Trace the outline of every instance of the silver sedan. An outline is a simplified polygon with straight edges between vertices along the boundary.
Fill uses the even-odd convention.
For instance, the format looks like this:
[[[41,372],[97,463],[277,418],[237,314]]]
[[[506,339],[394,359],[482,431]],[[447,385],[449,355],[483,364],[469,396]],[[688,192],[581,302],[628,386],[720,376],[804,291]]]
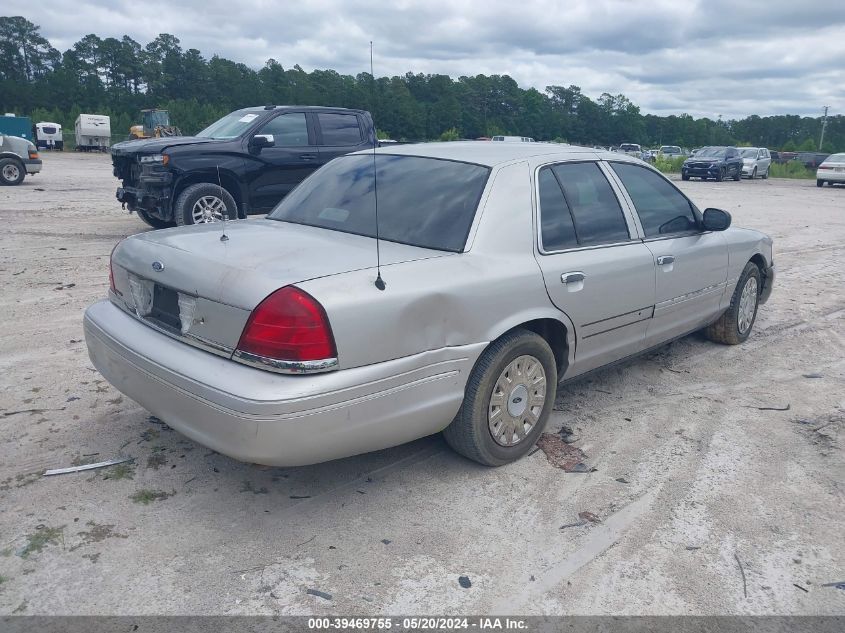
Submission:
[[[502,465],[527,454],[543,429],[553,406],[557,384],[700,330],[719,343],[738,344],[750,335],[759,305],[769,297],[775,275],[770,238],[754,230],[731,228],[727,211],[698,208],[654,168],[621,154],[559,145],[465,142],[392,147],[337,158],[303,182],[265,218],[166,230],[133,236],[116,245],[111,257],[111,287],[108,299],[92,305],[85,314],[86,341],[94,366],[119,390],[195,441],[240,460],[282,466],[310,464],[392,446],[441,431],[454,450],[485,465]]]

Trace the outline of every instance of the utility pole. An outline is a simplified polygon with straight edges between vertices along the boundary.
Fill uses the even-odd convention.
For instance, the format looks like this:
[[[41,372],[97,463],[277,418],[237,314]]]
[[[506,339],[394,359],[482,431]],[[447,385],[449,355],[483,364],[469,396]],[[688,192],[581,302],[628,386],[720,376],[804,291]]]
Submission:
[[[827,119],[827,114],[830,106],[824,106],[823,111],[824,109],[823,119],[820,138],[819,145],[819,150],[821,153],[823,143],[826,125]]]

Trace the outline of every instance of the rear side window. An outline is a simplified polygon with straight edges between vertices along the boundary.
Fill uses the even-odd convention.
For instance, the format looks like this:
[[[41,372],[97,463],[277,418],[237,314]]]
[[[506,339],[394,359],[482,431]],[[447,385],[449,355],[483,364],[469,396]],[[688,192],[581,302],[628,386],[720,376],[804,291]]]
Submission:
[[[357,115],[351,114],[329,113],[318,113],[317,117],[322,131],[323,145],[356,145],[362,143],[362,137]]]
[[[266,123],[259,131],[258,134],[266,134],[274,136],[274,146],[305,146],[309,145],[306,118],[304,113],[287,113],[279,116]]]
[[[611,163],[612,168],[622,181],[632,200],[647,238],[667,234],[697,230],[697,223],[690,202],[664,178],[650,169],[631,164]]]
[[[578,246],[573,220],[559,184],[551,169],[547,167],[541,170],[539,176],[539,196],[541,223],[541,232],[543,249],[547,251],[554,251]]]
[[[574,221],[574,227],[578,243],[582,246],[623,241],[627,241],[630,237],[621,207],[609,183],[597,164],[593,162],[569,163],[556,165],[552,169],[563,191],[565,200]]]

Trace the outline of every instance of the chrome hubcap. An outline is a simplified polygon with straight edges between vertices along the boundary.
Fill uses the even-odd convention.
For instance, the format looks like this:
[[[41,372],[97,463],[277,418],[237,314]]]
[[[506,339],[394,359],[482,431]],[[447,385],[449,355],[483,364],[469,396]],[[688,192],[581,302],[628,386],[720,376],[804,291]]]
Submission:
[[[758,295],[758,285],[755,277],[749,277],[743,288],[739,303],[738,318],[738,329],[740,334],[745,334],[750,328],[755,315]]]
[[[512,446],[522,441],[538,422],[544,407],[547,387],[545,371],[538,359],[528,354],[516,358],[503,370],[496,382],[491,394],[488,412],[488,425],[491,435],[496,443],[502,446]]]
[[[194,203],[192,210],[192,219],[194,224],[215,222],[223,220],[223,214],[227,211],[226,206],[223,200],[216,196],[203,196]]]
[[[20,170],[16,165],[12,164],[8,164],[3,167],[3,172],[4,179],[9,181],[13,181],[18,179],[20,175]]]

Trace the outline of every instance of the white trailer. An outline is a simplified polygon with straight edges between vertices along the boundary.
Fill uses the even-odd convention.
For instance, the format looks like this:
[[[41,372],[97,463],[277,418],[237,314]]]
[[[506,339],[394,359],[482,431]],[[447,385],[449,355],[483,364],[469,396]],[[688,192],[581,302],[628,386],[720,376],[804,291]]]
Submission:
[[[110,118],[104,115],[80,114],[75,122],[76,148],[79,151],[107,151],[110,144]]]
[[[35,143],[38,148],[43,149],[50,149],[63,150],[63,134],[61,125],[53,122],[40,122],[35,124],[36,134]]]

